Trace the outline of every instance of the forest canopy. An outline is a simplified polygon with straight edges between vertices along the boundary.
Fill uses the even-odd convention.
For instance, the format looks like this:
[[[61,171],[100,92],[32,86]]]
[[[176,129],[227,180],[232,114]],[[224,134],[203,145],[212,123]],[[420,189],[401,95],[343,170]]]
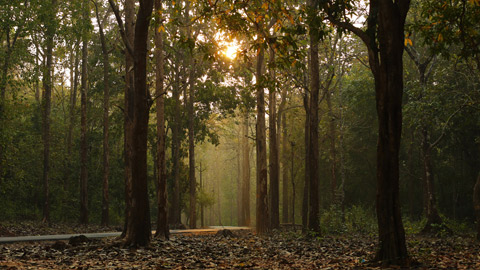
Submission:
[[[480,177],[480,2],[475,0],[435,1],[398,0],[344,1],[266,1],[134,0],[110,1],[86,0],[58,1],[25,0],[0,2],[0,221],[39,220],[49,223],[97,223],[106,226],[123,226],[128,241],[135,245],[149,243],[152,223],[158,234],[168,238],[168,228],[226,225],[253,226],[260,235],[285,224],[301,224],[304,229],[317,234],[342,233],[357,230],[378,232],[395,231],[390,240],[400,244],[414,223],[426,233],[438,230],[448,231],[461,227],[474,228],[480,205]],[[393,260],[391,250],[401,262],[408,257],[406,251],[392,251],[387,239],[377,255],[380,260]]]

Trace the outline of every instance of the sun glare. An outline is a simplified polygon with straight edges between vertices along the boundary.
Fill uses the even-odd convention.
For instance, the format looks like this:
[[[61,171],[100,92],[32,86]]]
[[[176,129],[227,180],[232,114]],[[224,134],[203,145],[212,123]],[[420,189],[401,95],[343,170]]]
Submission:
[[[228,43],[226,50],[224,52],[225,56],[232,60],[236,57],[239,46],[233,43],[229,44]]]

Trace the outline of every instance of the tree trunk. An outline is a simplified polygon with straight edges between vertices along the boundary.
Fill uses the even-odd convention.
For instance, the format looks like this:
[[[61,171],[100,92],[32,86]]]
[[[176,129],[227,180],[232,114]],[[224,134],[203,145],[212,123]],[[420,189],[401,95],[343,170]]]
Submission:
[[[269,61],[271,66],[270,72],[270,76],[271,82],[275,85],[270,88],[269,95],[269,142],[269,152],[270,156],[269,158],[270,166],[269,164],[270,172],[270,226],[273,230],[279,228],[279,168],[278,145],[277,127],[276,102],[276,95],[275,76],[274,63],[275,57],[274,50],[271,48],[269,52]]]
[[[188,111],[188,129],[189,151],[189,180],[190,202],[190,211],[189,215],[190,223],[190,229],[196,229],[196,188],[195,165],[195,149],[194,126],[194,84],[194,75],[195,65],[191,65],[191,70],[189,90]]]
[[[423,233],[428,233],[436,231],[436,227],[431,225],[442,225],[443,223],[436,206],[436,200],[435,195],[434,182],[433,169],[431,159],[431,152],[432,148],[429,142],[428,137],[429,139],[428,131],[424,128],[422,131],[422,154],[424,173],[423,177],[424,181],[424,187],[426,195],[424,205],[427,222],[425,226],[422,230]]]
[[[395,3],[391,1],[372,1],[370,8],[371,12],[378,12],[372,15],[378,19],[378,51],[369,50],[369,61],[375,80],[376,102],[379,128],[378,132],[379,136],[377,147],[377,193],[376,198],[380,248],[375,258],[385,264],[399,264],[404,265],[408,263],[408,255],[405,240],[405,234],[401,217],[399,194],[399,153],[402,129],[403,64],[404,34],[405,18],[410,4],[408,0]]]
[[[245,111],[243,117],[242,131],[241,135],[242,151],[242,162],[241,199],[241,221],[240,226],[251,226],[250,215],[250,151],[248,133],[249,135],[249,115],[247,111]]]
[[[319,59],[318,55],[319,35],[318,30],[310,29],[310,44],[309,53],[310,57],[309,74],[310,79],[309,86],[310,92],[309,113],[310,117],[309,126],[309,141],[308,145],[309,153],[307,157],[309,164],[310,171],[309,176],[309,192],[310,190],[309,202],[308,229],[320,234],[319,196],[319,184],[318,165],[319,161],[318,124],[319,120],[318,109],[320,81],[319,80]],[[309,0],[308,4],[312,9],[314,5],[314,0]],[[312,14],[311,16],[317,16]]]
[[[109,114],[109,68],[110,64],[106,41],[104,35],[103,24],[100,19],[97,3],[95,1],[95,8],[97,21],[99,28],[100,38],[102,51],[103,65],[104,88],[103,107],[103,184],[102,209],[101,226],[109,226],[109,191],[108,187],[109,179]]]
[[[82,41],[82,63],[81,86],[81,132],[80,145],[81,143],[80,156],[81,167],[80,176],[80,224],[88,224],[88,173],[87,146],[87,106],[88,76],[87,72],[88,58],[88,41],[85,32]],[[89,20],[89,1],[85,0],[83,4],[83,20]]]
[[[134,107],[134,61],[133,56],[128,49],[128,45],[125,43],[125,81],[124,104],[125,107],[124,112],[124,171],[125,193],[125,213],[124,226],[121,237],[123,238],[126,236],[128,223],[130,218],[129,215],[132,202],[132,162],[133,140],[133,129]],[[135,8],[135,4],[134,0],[125,0],[125,41],[132,45],[134,42]]]
[[[188,115],[188,130],[189,152],[189,190],[190,200],[189,219],[190,223],[189,225],[190,229],[195,229],[197,216],[196,211],[196,188],[195,165],[195,148],[194,125],[194,113],[195,85],[195,71],[196,67],[195,62],[193,59],[193,52],[189,50],[188,57],[188,62],[190,70],[189,79],[189,88],[187,109]],[[188,25],[187,30],[187,35],[189,39],[192,39],[192,30],[190,24],[190,2],[186,0],[185,17],[186,25]]]
[[[148,31],[153,8],[153,0],[140,1],[135,27],[134,50],[134,96],[133,142],[132,163],[132,198],[126,236],[126,245],[137,246],[148,246],[151,236],[151,229],[147,183],[147,146],[148,124],[150,102],[148,94],[146,73],[147,59],[147,51]]]
[[[258,234],[264,234],[270,231],[269,220],[267,189],[267,159],[265,117],[265,96],[263,82],[263,72],[264,52],[264,48],[260,48],[257,57],[256,70],[257,94],[256,92],[257,110],[256,136],[257,176],[256,217],[256,230]]]
[[[474,187],[473,200],[473,204],[476,218],[476,222],[477,236],[476,235],[477,241],[480,241],[480,174],[479,172],[476,183]]]
[[[287,129],[286,120],[287,120],[286,116],[286,112],[282,110],[281,116],[282,122],[282,223],[289,223],[289,209],[288,190],[289,180],[288,171],[289,171],[287,151],[288,145]]]
[[[173,191],[173,195],[171,209],[171,218],[170,223],[176,225],[181,224],[180,213],[180,159],[180,126],[181,121],[180,104],[180,92],[179,81],[180,79],[179,68],[177,67],[175,78],[175,85],[172,96],[174,103],[174,120],[172,124],[172,170],[174,182]]]
[[[158,210],[157,219],[157,226],[155,236],[167,239],[169,238],[169,232],[167,212],[168,201],[167,200],[167,178],[166,169],[165,140],[166,136],[165,131],[165,103],[164,101],[166,92],[164,89],[164,67],[163,44],[163,32],[160,28],[162,18],[160,16],[162,9],[161,4],[161,0],[155,0],[156,19],[157,21],[155,35],[155,53],[156,75],[156,114],[157,122],[156,126],[157,130],[157,161],[156,165],[157,171],[157,206]]]
[[[309,142],[310,134],[310,125],[309,102],[309,95],[306,90],[303,100],[305,112],[305,131],[304,135],[305,155],[305,175],[303,192],[302,205],[302,232],[305,234],[308,228],[309,198],[310,171],[310,163],[308,158],[310,154]],[[292,169],[293,171],[293,166]]]
[[[49,184],[50,158],[50,127],[51,121],[50,117],[51,111],[51,97],[53,85],[53,81],[52,77],[53,71],[53,56],[54,38],[56,29],[53,22],[55,21],[57,0],[52,0],[52,11],[50,21],[46,22],[47,27],[46,34],[46,66],[44,70],[43,79],[44,92],[43,97],[43,147],[44,145],[43,154],[43,187],[44,195],[43,218],[43,222],[50,223],[50,207]]]

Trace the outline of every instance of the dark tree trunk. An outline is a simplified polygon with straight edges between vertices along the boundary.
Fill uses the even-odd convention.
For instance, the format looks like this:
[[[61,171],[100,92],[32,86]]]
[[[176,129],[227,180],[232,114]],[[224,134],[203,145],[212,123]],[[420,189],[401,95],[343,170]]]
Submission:
[[[309,114],[309,137],[308,148],[309,150],[307,158],[309,165],[309,189],[310,193],[309,200],[308,229],[320,234],[319,196],[319,174],[318,167],[319,161],[318,124],[319,120],[318,111],[320,81],[319,76],[319,59],[318,55],[319,35],[318,30],[310,29],[310,46],[309,51],[310,59],[309,72],[310,78],[309,87],[310,91]],[[313,10],[314,0],[309,0],[308,4]],[[309,16],[317,16],[312,14]]]
[[[103,23],[100,18],[97,3],[95,2],[95,8],[97,21],[99,28],[100,38],[102,51],[103,65],[104,88],[103,107],[103,184],[102,209],[101,226],[109,226],[109,191],[108,187],[109,183],[109,118],[109,67],[110,65],[108,51],[103,28]]]
[[[87,137],[87,102],[88,80],[87,68],[88,62],[88,41],[85,33],[82,42],[82,64],[81,87],[81,117],[80,160],[81,164],[80,179],[80,224],[88,224],[88,162],[87,157],[88,153]],[[84,20],[89,20],[89,1],[85,0],[83,4],[83,12]]]
[[[256,69],[257,94],[256,92],[257,110],[256,137],[257,172],[257,177],[256,216],[256,229],[258,234],[264,234],[270,231],[267,190],[267,158],[266,139],[265,116],[265,96],[263,82],[263,73],[264,49],[260,47],[257,58]]]
[[[477,241],[480,241],[480,173],[479,173],[477,178],[476,183],[474,187],[473,199],[473,203],[475,214],[476,219]]]
[[[399,264],[404,265],[408,263],[408,253],[406,247],[405,234],[401,217],[399,194],[399,153],[402,129],[403,64],[404,34],[404,25],[410,2],[406,0],[396,4],[391,1],[372,1],[370,11],[377,14],[372,14],[378,21],[378,51],[370,49],[370,64],[375,80],[376,102],[379,128],[378,132],[379,136],[377,147],[377,213],[380,247],[375,259],[387,264]]]
[[[274,68],[275,54],[274,49],[269,49],[269,61],[271,66],[270,73],[270,78],[274,85],[274,86],[270,88],[269,95],[269,143],[269,158],[270,166],[269,164],[270,172],[269,176],[270,178],[270,226],[273,230],[279,228],[279,164],[277,127],[276,100],[275,72]]]
[[[196,187],[195,164],[195,145],[194,120],[195,114],[194,110],[195,90],[195,72],[196,66],[195,62],[193,58],[193,52],[190,51],[188,54],[188,61],[190,70],[189,79],[189,88],[187,109],[188,115],[188,131],[189,153],[189,193],[190,197],[189,214],[189,226],[192,230],[196,228],[197,213],[196,212]],[[185,16],[186,24],[190,26],[187,27],[187,35],[189,39],[192,39],[192,30],[190,24],[190,2],[186,0]]]
[[[405,19],[410,6],[410,0],[370,0],[369,15],[367,21],[367,30],[363,31],[348,23],[339,21],[333,17],[328,17],[332,22],[351,31],[362,39],[368,49],[370,67],[374,77],[375,82],[376,102],[378,121],[377,163],[377,185],[376,206],[380,245],[375,259],[386,265],[394,264],[399,265],[408,265],[409,259],[405,239],[405,233],[401,216],[399,194],[399,152],[401,139],[402,125],[403,66],[404,34]]]
[[[156,74],[156,102],[157,134],[157,160],[156,164],[157,172],[157,206],[158,210],[157,219],[157,226],[155,236],[167,239],[169,238],[169,232],[167,212],[168,203],[167,200],[167,175],[166,171],[165,138],[165,106],[164,101],[166,93],[164,89],[164,71],[163,40],[163,31],[160,30],[161,12],[161,0],[155,0],[156,19],[157,21],[155,35],[155,52]]]
[[[55,30],[56,30],[53,22],[55,21],[57,0],[52,0],[51,4],[52,6],[50,21],[46,23],[47,27],[46,36],[46,66],[44,70],[43,79],[44,92],[43,97],[43,147],[44,145],[43,154],[43,187],[44,195],[43,218],[43,222],[50,223],[50,206],[49,183],[50,159],[50,127],[51,121],[50,117],[51,111],[51,97],[53,85],[53,81],[52,77],[53,71],[53,53]]]
[[[133,131],[132,172],[132,197],[126,236],[126,245],[137,246],[145,246],[149,244],[151,236],[151,230],[148,195],[147,184],[147,145],[148,125],[150,101],[148,93],[146,77],[148,31],[153,8],[153,0],[145,0],[140,2],[135,25],[134,51],[134,108]]]

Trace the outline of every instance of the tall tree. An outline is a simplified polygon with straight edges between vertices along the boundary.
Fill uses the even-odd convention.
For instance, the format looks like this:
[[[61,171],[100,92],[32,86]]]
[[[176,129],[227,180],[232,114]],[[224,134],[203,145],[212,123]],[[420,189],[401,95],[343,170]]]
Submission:
[[[310,97],[308,115],[309,113],[309,126],[308,130],[309,134],[308,147],[308,154],[307,158],[309,165],[309,204],[308,225],[308,229],[320,234],[319,194],[319,172],[318,168],[319,160],[319,149],[318,138],[319,134],[318,130],[319,116],[318,109],[320,84],[319,71],[319,62],[318,49],[320,38],[320,29],[314,24],[318,22],[315,6],[315,0],[308,0],[308,11],[310,24],[309,29],[310,46],[309,51],[310,60],[309,63],[309,83]]]
[[[270,46],[269,53],[270,76],[269,89],[269,154],[269,161],[270,193],[270,225],[273,230],[279,228],[280,221],[279,214],[279,159],[277,127],[276,85],[275,63],[275,50]]]
[[[189,194],[190,192],[189,219],[190,223],[189,226],[192,230],[196,228],[196,187],[195,164],[195,141],[194,120],[195,114],[194,110],[195,90],[195,84],[196,76],[195,72],[196,68],[195,65],[196,63],[193,58],[193,48],[189,52],[188,62],[190,67],[189,82],[188,88],[189,88],[187,109],[188,113],[188,131],[189,153]],[[185,8],[185,17],[187,28],[187,38],[192,41],[192,30],[190,24],[190,1],[186,1]]]
[[[126,236],[126,244],[136,246],[145,246],[149,244],[151,236],[151,230],[149,204],[147,186],[147,145],[148,125],[150,101],[148,94],[146,76],[148,31],[153,8],[153,0],[141,0],[136,19],[134,45],[133,49],[134,63],[134,108],[133,131],[132,172],[132,204],[130,210]]]
[[[134,64],[133,49],[134,37],[135,15],[135,0],[125,0],[125,27],[120,15],[120,13],[114,1],[113,0],[109,0],[109,3],[113,10],[118,23],[120,32],[125,48],[125,81],[124,104],[124,162],[125,202],[125,211],[124,226],[121,237],[126,237],[127,227],[129,216],[130,208],[132,204],[132,162],[133,140],[134,99]]]
[[[53,80],[52,76],[53,72],[53,56],[54,38],[56,31],[56,27],[55,23],[56,19],[57,0],[52,0],[48,9],[48,18],[45,23],[46,27],[46,47],[45,51],[46,63],[43,74],[43,83],[44,91],[42,101],[43,99],[43,147],[44,145],[43,154],[43,181],[44,197],[43,218],[43,222],[50,222],[50,205],[49,184],[50,162],[50,138],[51,140],[50,130],[51,118],[50,120],[51,110],[51,99],[53,84]]]
[[[155,0],[155,9],[156,13],[155,17],[156,21],[155,38],[155,56],[156,78],[156,114],[157,122],[156,126],[157,130],[157,161],[156,165],[157,171],[157,206],[158,210],[157,217],[157,226],[155,236],[167,239],[169,238],[169,233],[167,213],[168,202],[167,201],[167,184],[166,161],[166,157],[165,152],[166,148],[165,139],[165,96],[166,92],[164,89],[164,70],[163,35],[164,29],[162,25],[162,0]]]
[[[118,9],[113,0],[108,0],[114,12],[121,31],[122,38],[127,48],[128,52],[133,56],[134,86],[133,96],[129,103],[133,101],[132,149],[130,158],[132,179],[131,184],[131,198],[129,207],[127,209],[127,219],[125,239],[125,244],[131,246],[145,246],[149,244],[151,237],[151,230],[147,181],[147,142],[148,128],[149,110],[151,99],[148,93],[146,77],[148,31],[153,9],[153,0],[141,0],[135,22],[134,39],[133,45],[128,41]]]
[[[405,21],[410,5],[410,0],[371,0],[369,4],[369,12],[367,20],[367,29],[364,31],[356,27],[348,21],[342,21],[338,16],[347,10],[346,3],[340,3],[329,1],[322,6],[327,12],[329,20],[336,25],[352,32],[363,40],[368,50],[370,68],[374,76],[378,122],[377,165],[377,187],[376,204],[380,246],[375,258],[385,264],[395,264],[408,265],[409,259],[405,239],[405,233],[401,216],[399,194],[399,155],[402,127],[403,64],[404,36]]]
[[[81,145],[80,154],[81,165],[80,178],[80,224],[88,224],[88,168],[87,159],[88,153],[87,130],[87,103],[88,81],[88,32],[87,28],[90,18],[89,1],[85,0],[83,2],[83,14],[84,28],[82,34],[82,60],[81,83],[81,136],[80,141]]]
[[[268,213],[267,190],[267,160],[265,116],[265,99],[263,71],[264,53],[263,43],[262,45],[261,43],[257,53],[256,64],[256,100],[257,112],[256,135],[257,174],[256,219],[256,229],[258,234],[265,234],[270,230]]]
[[[103,81],[104,85],[103,108],[103,176],[102,209],[102,215],[101,222],[102,226],[108,226],[109,222],[109,192],[108,188],[109,184],[109,171],[110,167],[109,160],[109,107],[110,92],[109,89],[110,85],[109,76],[109,68],[110,66],[109,53],[105,36],[104,31],[103,22],[100,17],[98,7],[98,3],[94,1],[95,7],[95,12],[98,25],[101,44],[103,65]],[[109,15],[107,11],[105,16]]]

